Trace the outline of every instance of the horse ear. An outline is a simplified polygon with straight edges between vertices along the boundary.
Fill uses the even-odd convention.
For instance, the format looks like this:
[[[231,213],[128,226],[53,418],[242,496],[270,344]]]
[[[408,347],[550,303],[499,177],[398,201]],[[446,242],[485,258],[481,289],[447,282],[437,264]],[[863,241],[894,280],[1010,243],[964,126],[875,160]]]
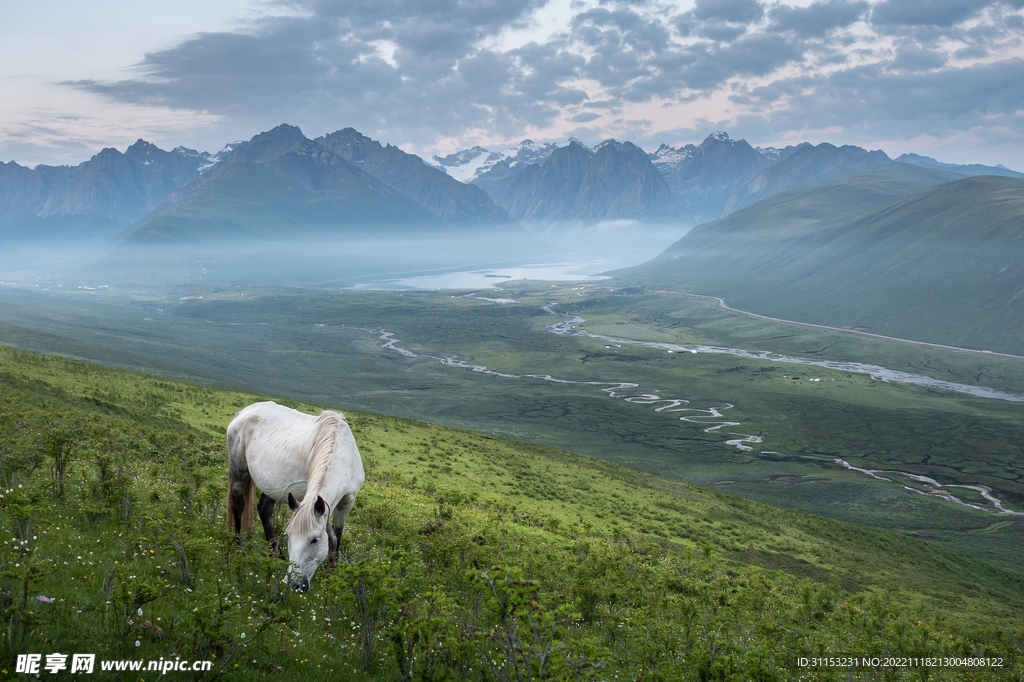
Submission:
[[[318,497],[314,505],[314,512],[317,517],[321,516],[327,511],[327,506],[325,502],[321,496]]]
[[[292,493],[288,493],[288,505],[290,509],[294,512],[299,506]]]

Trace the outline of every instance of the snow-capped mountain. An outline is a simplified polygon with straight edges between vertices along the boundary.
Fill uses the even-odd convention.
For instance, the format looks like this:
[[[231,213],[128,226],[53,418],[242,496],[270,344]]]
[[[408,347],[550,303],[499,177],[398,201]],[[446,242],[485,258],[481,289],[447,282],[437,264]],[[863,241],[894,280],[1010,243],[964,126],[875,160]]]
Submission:
[[[485,164],[493,165],[497,155],[479,146],[442,157],[434,155],[429,163],[436,168],[443,171],[458,181],[468,183],[480,173]]]
[[[523,161],[525,154],[506,157],[478,177],[475,183],[485,189],[497,203],[513,217],[555,241],[579,237],[579,230],[610,221],[633,221],[652,224],[677,223],[681,217],[680,207],[662,176],[652,164],[647,153],[629,142],[605,141],[590,150],[576,139],[567,145],[550,150],[542,164]]]
[[[663,176],[671,189],[696,222],[720,217],[730,196],[763,170],[775,162],[754,149],[744,140],[734,140],[724,131],[714,131],[699,145],[689,144],[676,149],[664,144],[650,155],[653,164]]]
[[[654,153],[650,153],[651,161],[663,174],[669,172],[677,167],[693,155],[696,148],[692,143],[682,147],[675,149],[663,142]]]
[[[527,138],[518,144],[498,152],[493,152],[478,146],[442,157],[436,155],[432,157],[433,165],[461,182],[474,183],[478,178],[492,169],[495,165],[507,160],[510,167],[527,164],[543,164],[554,150],[565,146],[574,141],[586,148],[586,146],[574,138],[570,138],[566,143],[561,145],[554,143],[539,144]]]

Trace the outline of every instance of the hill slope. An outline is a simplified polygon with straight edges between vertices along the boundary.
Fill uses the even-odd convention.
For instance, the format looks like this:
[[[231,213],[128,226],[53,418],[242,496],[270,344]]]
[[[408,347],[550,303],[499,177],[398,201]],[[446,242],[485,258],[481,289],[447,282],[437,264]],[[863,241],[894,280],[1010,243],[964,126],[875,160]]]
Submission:
[[[490,227],[513,224],[507,213],[492,202],[489,196],[477,186],[460,182],[438,169],[427,165],[420,157],[407,153],[392,145],[384,146],[349,127],[316,139],[317,144],[343,158],[446,221]]]
[[[725,297],[733,307],[781,318],[848,328],[864,328],[884,335],[1020,354],[1024,351],[1024,338],[1019,321],[1024,313],[1024,180],[981,175],[938,184],[948,173],[893,164],[867,174],[855,175],[785,192],[718,221],[700,226],[651,262],[619,273],[625,280],[656,286],[690,285],[697,292]]]
[[[855,647],[858,655],[1002,656],[1005,669],[992,669],[992,679],[1015,679],[1021,672],[1019,635],[1024,577],[909,538],[785,511],[561,451],[405,420],[358,413],[348,414],[369,474],[343,538],[344,555],[337,567],[321,566],[307,594],[292,594],[279,585],[285,568],[258,539],[236,547],[223,530],[224,423],[254,397],[0,348],[0,376],[5,398],[0,440],[10,457],[1,513],[8,522],[31,512],[38,537],[0,550],[10,575],[25,580],[25,592],[44,597],[30,611],[5,610],[5,624],[21,651],[95,649],[112,658],[163,656],[169,646],[190,659],[209,659],[232,679],[249,679],[267,669],[298,679],[391,679],[461,679],[473,668],[516,664],[533,670],[535,679],[578,679],[597,662],[607,677],[643,674],[686,680],[791,677],[802,671],[795,658],[836,654],[835,646]],[[60,470],[26,466],[55,454],[74,468],[74,485],[65,485]],[[960,670],[932,667],[930,679],[954,679]],[[892,679],[910,679],[922,670],[890,669]],[[992,633],[974,625],[977,621],[1000,626]]]
[[[768,167],[731,195],[725,205],[724,210],[728,213],[779,193],[794,186],[816,182],[839,175],[872,169],[890,163],[889,157],[880,150],[870,151],[851,145],[839,147],[825,143],[814,146],[809,143],[803,143],[777,163]]]

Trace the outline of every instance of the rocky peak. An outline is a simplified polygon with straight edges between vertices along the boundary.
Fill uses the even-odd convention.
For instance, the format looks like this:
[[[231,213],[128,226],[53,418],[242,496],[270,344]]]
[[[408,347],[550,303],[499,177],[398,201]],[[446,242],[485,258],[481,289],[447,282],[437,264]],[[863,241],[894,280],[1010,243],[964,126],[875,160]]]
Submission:
[[[286,124],[282,124],[272,129],[254,136],[250,141],[250,144],[270,143],[287,149],[307,139],[298,127]]]
[[[142,157],[157,154],[166,154],[167,152],[148,142],[140,138],[126,149],[125,156],[130,158],[135,157]]]

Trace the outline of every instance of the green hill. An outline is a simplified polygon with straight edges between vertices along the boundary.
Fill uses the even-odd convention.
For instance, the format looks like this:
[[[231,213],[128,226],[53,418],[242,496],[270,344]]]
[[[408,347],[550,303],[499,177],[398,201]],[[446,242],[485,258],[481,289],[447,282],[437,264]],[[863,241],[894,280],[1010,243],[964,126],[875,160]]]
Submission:
[[[356,233],[366,226],[398,227],[420,222],[437,227],[442,221],[421,208],[389,192],[385,194],[371,191],[362,183],[354,181],[342,183],[332,192],[317,192],[264,166],[250,163],[236,163],[199,190],[199,195],[181,206],[158,207],[154,215],[143,220],[125,241],[128,246],[153,245],[170,242],[190,244],[217,244],[230,240],[241,246],[260,240],[286,241],[290,239],[335,236]]]
[[[1024,329],[1020,324],[1024,307],[1024,180],[983,175],[953,180],[943,172],[892,164],[877,170],[791,190],[718,221],[701,225],[649,263],[615,273],[624,281],[656,287],[688,287],[690,291],[723,297],[734,307],[766,315],[929,342],[1024,354]]]
[[[224,425],[251,396],[0,348],[0,521],[13,538],[0,545],[4,614],[0,669],[10,671],[17,653],[98,652],[99,659],[210,660],[213,677],[320,680],[789,679],[804,674],[819,679],[1018,679],[1022,673],[1021,642],[1024,575],[965,557],[927,542],[779,509],[559,450],[391,417],[349,412],[369,476],[348,524],[338,567],[320,567],[309,593],[290,593],[281,583],[284,567],[258,538],[236,546],[223,530]],[[1004,667],[967,668],[961,663],[865,670],[801,668],[798,656],[999,657]]]
[[[448,223],[335,155],[325,161],[312,151],[296,148],[267,163],[235,162],[215,176],[185,188],[124,234],[122,243],[97,267],[94,276],[134,282],[229,281],[235,282],[328,281],[371,274],[471,265],[536,253],[539,243],[516,224],[480,225]]]

